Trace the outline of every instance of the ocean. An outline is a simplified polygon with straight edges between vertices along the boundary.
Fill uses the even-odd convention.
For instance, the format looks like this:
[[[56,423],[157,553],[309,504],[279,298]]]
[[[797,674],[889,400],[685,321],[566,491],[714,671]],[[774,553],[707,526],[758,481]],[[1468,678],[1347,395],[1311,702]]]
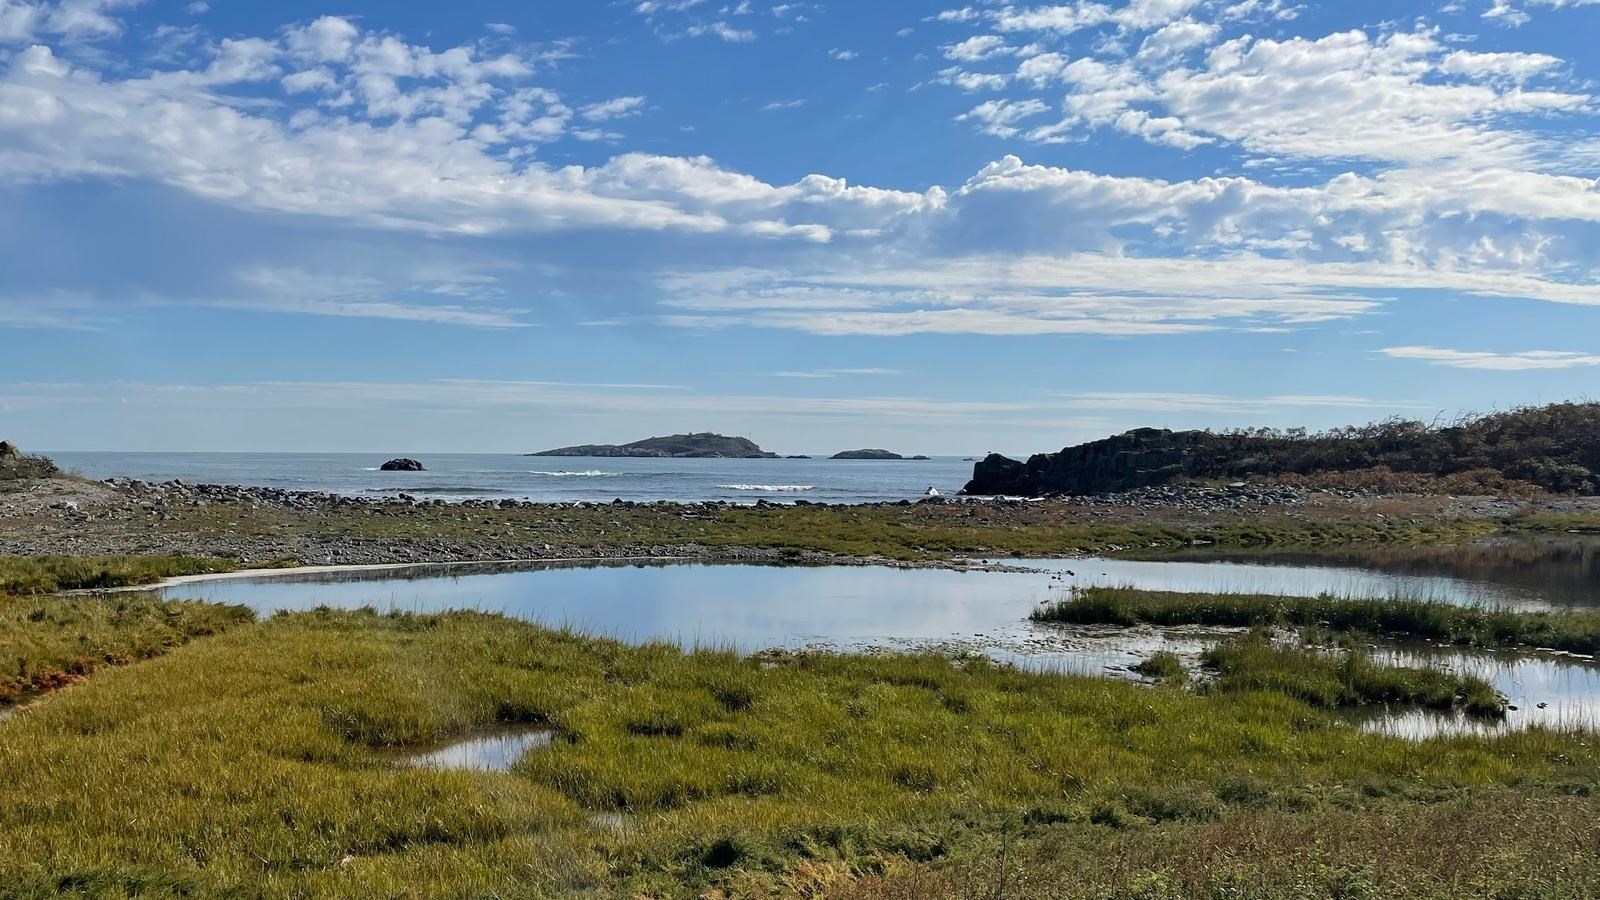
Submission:
[[[510,454],[411,454],[427,467],[424,472],[382,472],[377,468],[392,456],[379,453],[213,453],[45,452],[64,469],[98,480],[115,476],[160,482],[178,479],[193,483],[223,483],[360,496],[406,494],[425,499],[515,498],[544,502],[608,501],[617,498],[636,501],[728,501],[751,504],[760,499],[776,502],[863,503],[921,498],[932,488],[948,496],[956,493],[971,476],[973,462],[955,456],[927,460],[659,459],[558,457],[533,457]]]

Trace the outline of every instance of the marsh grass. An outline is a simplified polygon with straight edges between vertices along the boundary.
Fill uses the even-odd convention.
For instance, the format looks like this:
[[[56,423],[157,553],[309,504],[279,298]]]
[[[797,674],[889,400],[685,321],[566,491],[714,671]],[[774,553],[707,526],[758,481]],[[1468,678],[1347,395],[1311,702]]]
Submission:
[[[1187,680],[1188,672],[1178,655],[1170,651],[1157,651],[1145,659],[1130,667],[1130,671],[1150,679],[1164,682],[1181,684]]]
[[[1473,716],[1503,717],[1507,702],[1488,682],[1478,677],[1431,669],[1377,664],[1359,649],[1336,653],[1278,644],[1261,631],[1243,638],[1221,642],[1203,653],[1203,662],[1216,671],[1216,678],[1207,685],[1208,690],[1227,692],[1266,690],[1281,693],[1319,707],[1330,708],[1379,704],[1413,705],[1442,710],[1459,709]]]
[[[1600,845],[1600,817],[1594,816],[1592,797],[1532,797],[1517,791],[1493,790],[1421,803],[1402,798],[1368,803],[1357,809],[1339,802],[1304,811],[1263,809],[1214,821],[1173,821],[1119,829],[1054,828],[1031,836],[1015,832],[985,835],[987,849],[929,865],[904,866],[844,883],[828,895],[839,900],[959,900],[1014,898],[1041,900],[1458,900],[1465,898],[1551,900],[1600,896],[1600,868],[1593,865],[1594,848]]]
[[[225,560],[177,556],[154,556],[73,557],[69,556],[40,556],[0,557],[0,594],[25,595],[46,594],[69,590],[118,588],[150,584],[172,577],[228,571],[238,566]]]
[[[1340,835],[1314,815],[1341,810],[1360,820],[1396,803],[1422,804],[1508,792],[1527,798],[1562,796],[1600,784],[1600,769],[1587,736],[1540,730],[1413,742],[1367,733],[1271,686],[1198,695],[1100,679],[1020,672],[976,659],[685,652],[663,644],[628,646],[479,613],[416,615],[315,610],[239,627],[138,666],[107,671],[0,727],[0,896],[48,896],[66,886],[85,894],[116,896],[427,897],[652,896],[823,894],[857,878],[991,858],[1000,837],[1094,843],[1157,827],[1193,833],[1273,815],[1306,827],[1308,844]],[[544,722],[559,736],[503,775],[396,769],[390,750],[472,733],[508,722]],[[1279,879],[1304,846],[1269,846],[1263,864]],[[597,814],[628,823],[624,830],[590,824]],[[1514,884],[1534,862],[1502,874]]]
[[[1366,599],[1325,595],[1305,598],[1263,595],[1160,592],[1124,587],[1094,587],[1081,589],[1067,599],[1039,607],[1032,615],[1034,621],[1079,624],[1240,627],[1319,628],[1339,632],[1356,632],[1392,638],[1421,640],[1473,647],[1549,648],[1582,654],[1600,653],[1600,611],[1584,610],[1549,612],[1451,604],[1440,601],[1404,598]]]
[[[188,601],[159,600],[143,594],[125,594],[106,597],[0,597],[0,708],[31,696],[77,682],[99,668],[153,658],[194,639],[212,635],[253,620],[252,612],[243,607]]]

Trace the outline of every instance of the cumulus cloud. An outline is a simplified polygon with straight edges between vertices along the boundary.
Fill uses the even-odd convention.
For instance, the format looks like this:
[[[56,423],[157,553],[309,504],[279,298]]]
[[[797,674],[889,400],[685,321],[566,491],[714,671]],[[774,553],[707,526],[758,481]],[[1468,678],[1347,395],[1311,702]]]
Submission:
[[[22,0],[0,0],[0,44],[11,42],[27,42],[48,37],[69,41],[90,41],[113,37],[123,32],[123,23],[114,15],[121,9],[137,5],[139,0]]]
[[[1583,160],[1552,160],[1562,152],[1538,122],[1561,116],[1594,114],[1590,86],[1572,76],[1563,60],[1549,54],[1517,51],[1476,52],[1456,49],[1420,20],[1408,27],[1393,24],[1321,35],[1262,37],[1244,29],[1252,22],[1291,20],[1298,8],[1282,0],[1203,3],[1190,0],[1132,0],[1123,4],[1079,0],[1051,5],[971,7],[948,10],[936,19],[974,31],[942,45],[942,53],[958,65],[940,71],[936,80],[968,92],[1020,90],[1002,99],[1009,109],[1032,99],[1062,108],[1061,117],[1005,136],[1045,144],[1082,140],[1106,128],[1141,137],[1152,143],[1188,151],[1207,143],[1224,144],[1273,166],[1301,160],[1415,166],[1455,162],[1537,169],[1554,161],[1576,168]],[[1585,5],[1592,0],[1497,0],[1495,10]],[[1060,38],[1081,33],[1090,52],[1069,53]],[[1011,41],[1033,35],[1028,52],[1016,51]],[[1009,69],[994,64],[1013,52],[1022,58]],[[994,134],[981,116],[962,119]]]
[[[377,227],[468,234],[598,227],[743,233],[826,241],[831,235],[827,205],[787,207],[802,217],[794,222],[755,216],[765,199],[810,190],[830,179],[810,180],[785,191],[724,170],[707,158],[646,163],[644,156],[626,155],[599,167],[549,167],[527,160],[533,146],[567,136],[574,113],[554,91],[524,83],[533,67],[516,57],[481,58],[467,47],[438,52],[362,33],[343,19],[322,19],[288,32],[281,46],[255,39],[224,43],[209,67],[114,81],[75,67],[38,44],[16,54],[0,80],[0,180],[35,182],[84,177],[133,177],[164,183],[206,199],[241,207],[348,219]],[[235,83],[255,84],[295,64],[303,67],[284,77],[285,93],[314,93],[328,113],[306,109],[285,121],[236,101],[222,90]],[[624,97],[583,108],[581,115],[597,122],[637,110],[643,98]],[[643,170],[671,174],[681,193],[663,190],[659,181],[635,193],[629,178]],[[835,197],[849,207],[849,191]]]
[[[1163,180],[1031,164],[1007,153],[965,179],[916,191],[873,187],[822,173],[773,184],[707,157],[626,152],[585,165],[550,165],[542,155],[555,142],[613,136],[598,125],[641,112],[645,97],[626,95],[579,105],[541,82],[547,64],[534,49],[502,53],[500,40],[435,49],[331,15],[297,24],[269,38],[234,37],[209,46],[198,61],[128,73],[34,44],[15,51],[0,68],[0,183],[36,186],[95,179],[156,186],[231,212],[382,233],[413,254],[424,238],[457,251],[475,241],[526,246],[576,233],[611,233],[612,263],[667,300],[665,322],[698,328],[743,324],[831,334],[980,333],[1155,334],[1296,328],[1370,315],[1413,289],[1591,305],[1600,297],[1592,276],[1600,243],[1600,188],[1592,178],[1531,168],[1549,141],[1501,123],[1589,103],[1577,87],[1554,88],[1565,64],[1546,54],[1454,51],[1428,30],[1274,39],[1223,36],[1198,14],[1237,10],[1178,2],[983,9],[942,18],[945,26],[978,23],[983,33],[942,45],[955,61],[1000,60],[1014,75],[944,70],[955,85],[1057,92],[1058,103],[1027,93],[971,104],[957,120],[1002,141],[1066,142],[1102,129],[1180,150],[1233,148],[1282,160],[1375,159],[1386,166],[1283,184],[1237,176]],[[243,308],[500,327],[533,323],[533,304],[508,283],[473,278],[474,261],[453,260],[451,272],[382,273],[381,266],[291,265],[281,258],[236,265],[208,289],[206,302]],[[1083,16],[1146,37],[1132,56],[1085,57],[1012,41],[1027,16],[1058,32]],[[4,297],[11,320],[78,321],[84,300],[58,301],[62,314],[23,316],[26,294]],[[671,248],[652,261],[629,251],[631,234]],[[148,303],[179,302],[171,289],[149,290]],[[1280,15],[1268,3],[1238,15]],[[795,109],[806,101],[795,97],[764,108]]]

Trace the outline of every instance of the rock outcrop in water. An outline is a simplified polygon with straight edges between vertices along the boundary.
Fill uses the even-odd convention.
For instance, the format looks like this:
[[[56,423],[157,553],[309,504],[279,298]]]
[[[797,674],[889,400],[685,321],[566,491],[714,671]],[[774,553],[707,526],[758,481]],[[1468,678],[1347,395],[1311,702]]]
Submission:
[[[765,451],[748,438],[727,436],[711,433],[694,433],[651,438],[620,445],[577,445],[527,454],[533,456],[583,457],[688,458],[777,458],[777,454]]]
[[[963,489],[964,494],[1041,496],[1113,493],[1167,483],[1185,473],[1185,464],[1194,449],[1209,437],[1206,432],[1143,428],[1105,439],[1063,449],[1060,453],[1035,454],[1026,463],[993,453],[975,465],[973,478]]]
[[[424,467],[422,463],[414,459],[408,458],[396,458],[383,463],[379,469],[383,471],[405,471],[409,472],[418,471],[424,471]]]
[[[23,453],[18,446],[8,441],[0,441],[0,480],[9,481],[17,481],[28,479],[50,478],[60,474],[60,470],[50,459],[40,456],[30,456]]]
[[[905,459],[902,455],[881,449],[861,449],[859,450],[843,451],[835,454],[830,458],[834,460],[900,460]]]

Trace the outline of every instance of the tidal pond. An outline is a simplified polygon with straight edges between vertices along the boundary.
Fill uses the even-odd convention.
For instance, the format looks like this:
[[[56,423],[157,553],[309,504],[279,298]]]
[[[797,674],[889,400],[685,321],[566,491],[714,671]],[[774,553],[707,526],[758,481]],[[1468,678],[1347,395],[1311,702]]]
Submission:
[[[1192,661],[1224,633],[1216,630],[1037,626],[1027,616],[1040,603],[1060,599],[1076,586],[1109,585],[1192,592],[1254,592],[1286,595],[1419,596],[1465,604],[1486,603],[1523,607],[1580,606],[1592,547],[1579,542],[1546,541],[1529,544],[1473,545],[1410,555],[1381,549],[1366,557],[1348,552],[1335,558],[1276,555],[1145,559],[1091,558],[994,562],[1033,571],[969,571],[881,566],[766,566],[662,562],[611,564],[493,564],[265,575],[212,580],[161,589],[167,597],[193,597],[248,605],[261,614],[322,606],[422,612],[471,608],[632,642],[666,640],[687,647],[724,647],[744,651],[817,648],[862,652],[926,649],[981,653],[1029,668],[1128,677],[1127,667],[1161,649]],[[1489,679],[1517,706],[1503,727],[1600,723],[1600,670],[1590,663],[1538,654],[1483,653],[1409,648],[1391,651],[1399,662],[1466,669]],[[1407,711],[1377,720],[1370,726],[1409,735],[1487,726]],[[1489,563],[1496,552],[1504,559],[1550,561],[1550,596],[1541,593],[1537,562]]]

